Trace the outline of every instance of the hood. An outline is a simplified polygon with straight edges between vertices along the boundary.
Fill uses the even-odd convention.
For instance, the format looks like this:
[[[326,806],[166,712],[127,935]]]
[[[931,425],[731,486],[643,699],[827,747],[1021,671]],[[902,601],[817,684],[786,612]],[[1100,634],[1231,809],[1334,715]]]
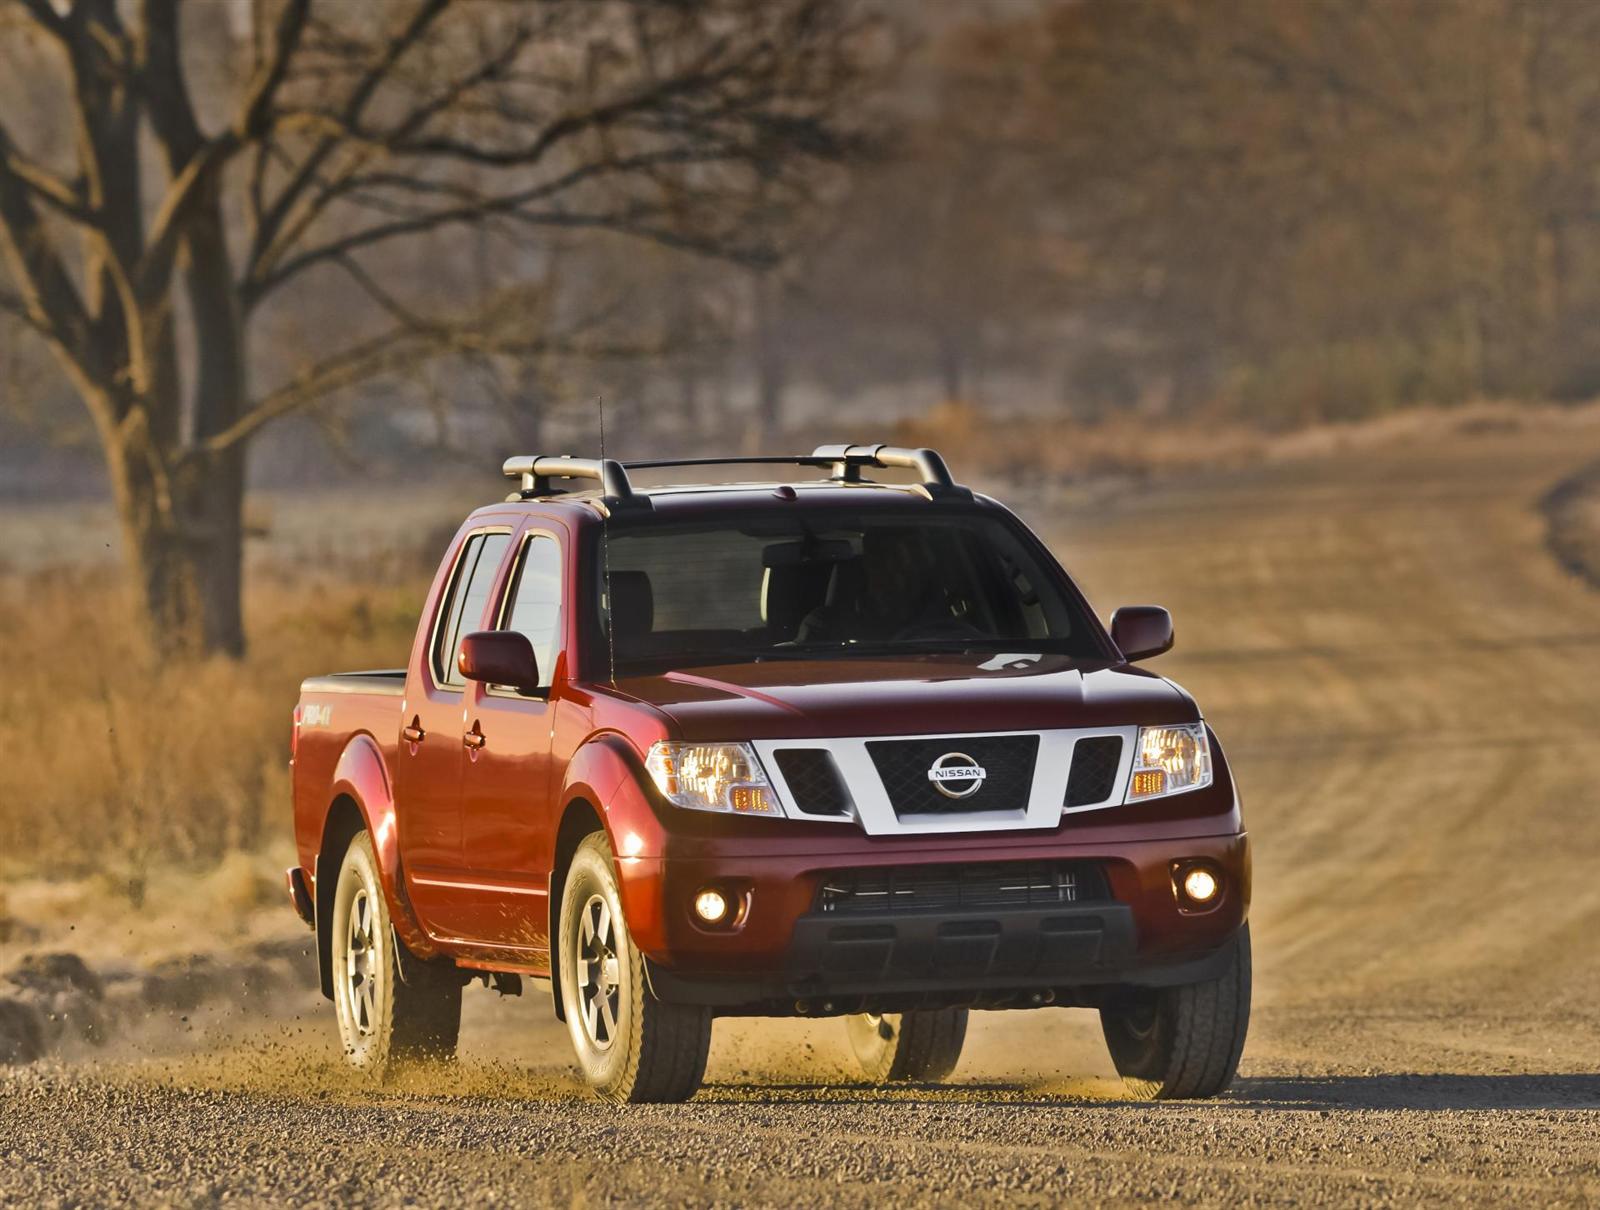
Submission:
[[[619,680],[616,688],[666,712],[689,740],[742,740],[1056,729],[1195,721],[1200,715],[1190,695],[1154,673],[1128,665],[1081,664],[1058,655],[941,655],[817,661],[782,660],[712,666]]]

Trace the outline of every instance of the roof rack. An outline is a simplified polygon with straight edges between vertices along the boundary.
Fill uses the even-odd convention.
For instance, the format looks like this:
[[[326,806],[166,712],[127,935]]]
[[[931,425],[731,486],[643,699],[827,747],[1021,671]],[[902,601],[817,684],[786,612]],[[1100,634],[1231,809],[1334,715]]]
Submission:
[[[934,449],[866,445],[831,444],[819,446],[809,455],[786,456],[714,457],[628,461],[532,455],[508,458],[503,465],[504,475],[521,479],[520,497],[524,499],[557,494],[551,479],[585,479],[597,481],[607,505],[614,507],[641,499],[632,486],[627,471],[679,467],[730,465],[788,465],[830,469],[829,481],[845,484],[862,484],[862,467],[914,469],[930,497],[970,498],[970,491],[955,483],[943,458]]]
[[[581,459],[564,456],[533,455],[512,457],[503,462],[503,473],[509,477],[521,477],[520,495],[525,498],[556,494],[550,482],[554,478],[592,479],[600,482],[603,495],[608,501],[621,502],[633,499],[635,494],[622,463],[614,459]]]

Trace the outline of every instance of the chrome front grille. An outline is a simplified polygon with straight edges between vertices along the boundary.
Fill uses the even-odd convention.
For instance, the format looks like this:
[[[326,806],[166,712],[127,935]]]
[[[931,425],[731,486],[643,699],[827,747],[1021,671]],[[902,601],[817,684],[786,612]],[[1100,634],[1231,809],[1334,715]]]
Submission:
[[[981,833],[1060,828],[1064,812],[1090,812],[1112,808],[1121,803],[1137,728],[1133,726],[936,735],[784,738],[751,742],[773,782],[786,815],[799,819],[849,821],[870,836]],[[984,771],[980,785],[958,772],[976,766]]]
[[[1025,809],[1029,801],[1039,746],[1038,734],[871,741],[866,745],[894,810],[899,816],[982,811],[1015,811]],[[929,775],[936,762],[954,753],[969,759],[984,770],[984,776],[971,793],[959,798],[942,793]]]

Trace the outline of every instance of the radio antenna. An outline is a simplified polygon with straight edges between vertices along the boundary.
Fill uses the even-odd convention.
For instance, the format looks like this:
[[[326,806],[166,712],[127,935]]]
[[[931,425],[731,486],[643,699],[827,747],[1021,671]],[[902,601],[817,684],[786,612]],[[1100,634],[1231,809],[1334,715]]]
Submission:
[[[616,688],[614,605],[609,568],[609,522],[610,508],[608,504],[602,508],[602,570],[606,613],[609,677],[612,687]],[[598,393],[597,399],[600,457],[603,466],[606,456],[606,449],[603,393]]]

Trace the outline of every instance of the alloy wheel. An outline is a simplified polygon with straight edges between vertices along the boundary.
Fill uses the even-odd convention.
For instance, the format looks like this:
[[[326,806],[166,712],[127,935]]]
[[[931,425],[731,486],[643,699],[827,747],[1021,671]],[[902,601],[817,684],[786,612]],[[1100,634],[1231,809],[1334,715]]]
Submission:
[[[602,895],[594,894],[585,903],[580,919],[576,959],[578,990],[583,1027],[590,1043],[600,1050],[609,1049],[617,1035],[620,1010],[620,966],[615,923],[610,905]]]
[[[382,951],[376,935],[374,905],[369,887],[361,887],[353,894],[349,911],[342,992],[348,1020],[357,1036],[366,1037],[373,1034],[377,1026],[378,982],[382,975]]]

